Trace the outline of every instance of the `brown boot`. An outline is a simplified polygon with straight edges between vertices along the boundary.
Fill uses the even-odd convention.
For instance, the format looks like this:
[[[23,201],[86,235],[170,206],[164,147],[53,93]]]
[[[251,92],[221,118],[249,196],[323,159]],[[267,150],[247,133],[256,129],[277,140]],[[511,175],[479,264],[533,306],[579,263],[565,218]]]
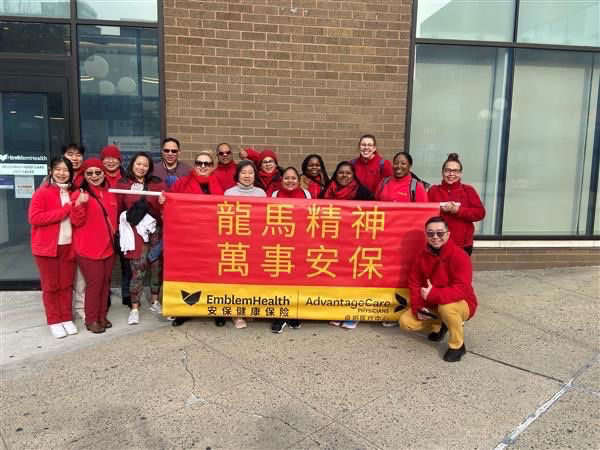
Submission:
[[[103,327],[106,329],[110,328],[112,327],[112,323],[106,318],[103,318],[99,320],[99,321],[102,327]]]
[[[93,333],[101,333],[105,332],[105,328],[103,327],[99,321],[97,321],[90,324],[86,324],[86,328]]]

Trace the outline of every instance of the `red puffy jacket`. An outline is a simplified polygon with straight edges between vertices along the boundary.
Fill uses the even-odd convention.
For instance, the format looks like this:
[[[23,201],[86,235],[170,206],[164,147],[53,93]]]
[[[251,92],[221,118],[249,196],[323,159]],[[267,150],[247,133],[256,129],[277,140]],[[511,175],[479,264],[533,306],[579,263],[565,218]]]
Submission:
[[[357,177],[363,185],[374,194],[381,180],[387,177],[393,176],[393,171],[391,162],[382,158],[377,152],[370,160],[366,161],[360,157],[351,161]]]
[[[486,211],[476,191],[472,186],[463,184],[459,181],[451,184],[450,185],[443,181],[442,184],[433,186],[428,190],[428,198],[430,202],[443,202],[452,201],[461,203],[457,214],[441,213],[442,217],[447,221],[449,230],[451,232],[450,237],[458,246],[463,248],[473,245],[474,231],[474,227],[473,223],[481,220],[485,217]]]
[[[218,180],[223,192],[228,189],[234,187],[237,183],[234,178],[236,171],[236,165],[232,160],[229,164],[225,165],[219,163],[213,173],[213,174]]]
[[[193,169],[188,175],[178,179],[176,183],[171,186],[170,192],[177,193],[205,194],[200,184],[200,181],[207,181],[208,188],[211,195],[223,195],[224,192],[217,178],[212,174],[207,177],[199,176]]]
[[[44,183],[34,192],[29,206],[28,217],[29,222],[32,226],[31,231],[31,240],[32,254],[38,256],[56,257],[61,221],[70,217],[72,207],[72,203],[67,203],[63,207],[60,196],[60,189],[55,185],[48,183]],[[72,259],[75,254],[71,254]]]
[[[410,306],[415,317],[421,308],[457,302],[464,299],[469,307],[470,317],[474,316],[477,306],[477,300],[472,285],[472,263],[466,252],[460,248],[452,241],[448,240],[440,249],[439,255],[434,254],[428,246],[422,250],[416,257],[409,275],[408,282],[410,294]],[[421,288],[428,286],[428,279],[433,286],[426,300],[421,297]]]

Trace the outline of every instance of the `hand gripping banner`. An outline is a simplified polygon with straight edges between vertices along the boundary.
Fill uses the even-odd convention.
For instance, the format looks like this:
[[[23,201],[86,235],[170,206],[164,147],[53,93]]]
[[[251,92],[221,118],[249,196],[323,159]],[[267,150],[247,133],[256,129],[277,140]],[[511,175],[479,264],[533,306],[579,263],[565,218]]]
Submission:
[[[424,224],[427,219],[438,214],[440,204],[344,201],[211,196],[184,194],[165,194],[167,199],[164,206],[164,268],[163,313],[168,316],[210,316],[329,320],[350,320],[373,321],[397,320],[408,299],[407,279],[415,254],[425,246]]]

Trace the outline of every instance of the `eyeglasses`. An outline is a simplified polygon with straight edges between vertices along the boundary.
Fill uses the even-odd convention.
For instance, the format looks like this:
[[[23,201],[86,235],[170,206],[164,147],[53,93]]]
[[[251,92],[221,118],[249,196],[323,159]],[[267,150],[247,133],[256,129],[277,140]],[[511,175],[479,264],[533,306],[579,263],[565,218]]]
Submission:
[[[273,160],[264,160],[263,159],[262,164],[269,165],[271,164],[275,164],[275,161]]]
[[[374,144],[366,143],[361,143],[360,146],[363,147],[375,147],[375,145]]]
[[[90,177],[96,175],[94,176],[99,176],[103,175],[103,171],[99,170],[95,171],[87,171],[83,174],[86,174],[84,175]]]
[[[168,153],[175,154],[176,154],[180,151],[177,149],[162,149],[163,153],[165,153],[170,154]]]
[[[444,173],[447,174],[459,174],[461,171],[461,169],[444,169]]]
[[[224,156],[229,155],[233,152],[229,151],[227,152],[219,151],[218,154],[220,156]]]
[[[443,238],[448,232],[449,231],[427,231],[426,234],[428,238],[432,238],[436,236],[439,238]]]
[[[213,165],[213,163],[208,161],[195,161],[195,166],[202,167],[212,167]]]

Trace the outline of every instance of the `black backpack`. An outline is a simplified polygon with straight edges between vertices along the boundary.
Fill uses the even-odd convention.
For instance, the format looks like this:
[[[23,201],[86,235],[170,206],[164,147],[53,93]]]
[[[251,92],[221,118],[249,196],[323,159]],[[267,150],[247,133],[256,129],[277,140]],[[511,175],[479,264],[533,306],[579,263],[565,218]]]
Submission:
[[[410,193],[410,201],[414,203],[416,196],[417,183],[421,183],[427,192],[431,186],[431,185],[418,177],[414,173],[410,172],[411,176]],[[382,180],[382,188],[390,181],[392,177],[387,177]]]

